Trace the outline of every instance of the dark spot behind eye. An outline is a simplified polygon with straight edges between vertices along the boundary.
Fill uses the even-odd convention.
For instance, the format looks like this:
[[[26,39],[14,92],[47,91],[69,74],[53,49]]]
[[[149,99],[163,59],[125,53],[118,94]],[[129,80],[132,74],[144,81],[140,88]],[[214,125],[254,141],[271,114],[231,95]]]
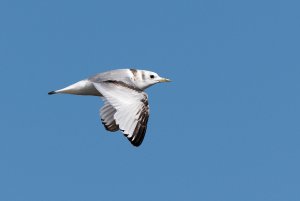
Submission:
[[[150,75],[150,77],[152,80],[155,76],[154,75]]]

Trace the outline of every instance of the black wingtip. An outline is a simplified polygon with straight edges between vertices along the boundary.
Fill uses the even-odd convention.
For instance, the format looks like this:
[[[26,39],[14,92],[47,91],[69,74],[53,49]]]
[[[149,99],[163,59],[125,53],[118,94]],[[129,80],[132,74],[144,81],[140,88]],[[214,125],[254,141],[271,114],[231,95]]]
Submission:
[[[56,92],[55,91],[52,91],[48,92],[48,95],[56,94]]]

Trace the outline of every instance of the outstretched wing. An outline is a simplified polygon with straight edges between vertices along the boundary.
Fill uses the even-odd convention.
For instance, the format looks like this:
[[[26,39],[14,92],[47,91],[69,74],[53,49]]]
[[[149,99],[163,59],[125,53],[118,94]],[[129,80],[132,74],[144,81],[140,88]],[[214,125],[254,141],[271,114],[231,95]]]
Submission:
[[[115,112],[116,114],[116,109],[112,106],[106,101],[104,105],[100,110],[100,115],[102,123],[106,129],[107,130],[113,132],[117,131],[119,130],[119,126],[117,125],[115,120],[114,117]]]
[[[112,81],[111,80],[98,83],[94,83],[95,88],[103,95],[103,100],[113,107],[116,111],[113,116],[115,123],[124,134],[134,146],[139,146],[142,142],[144,138],[146,132],[149,115],[149,111],[148,98],[147,94],[142,91],[127,84],[119,81]],[[112,120],[111,116],[107,113],[107,121]],[[109,110],[109,106],[104,106],[103,108],[108,110]],[[106,114],[104,111],[103,114]]]

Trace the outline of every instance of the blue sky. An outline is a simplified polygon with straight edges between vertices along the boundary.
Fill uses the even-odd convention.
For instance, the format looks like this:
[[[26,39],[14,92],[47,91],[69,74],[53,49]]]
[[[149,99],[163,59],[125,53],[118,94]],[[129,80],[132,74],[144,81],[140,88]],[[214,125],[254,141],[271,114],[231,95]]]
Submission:
[[[300,200],[300,135],[299,79],[300,71],[300,14],[298,1],[220,1],[31,1],[15,1],[1,0],[0,5],[0,70],[1,76],[0,179],[0,201],[23,201],[142,200],[146,201],[159,200],[251,201],[289,201]],[[157,85],[147,90],[150,98],[151,114],[146,137],[141,147],[135,148],[119,133],[108,133],[101,124],[98,115],[98,110],[103,104],[99,98],[66,95],[48,96],[46,92],[66,86],[98,72],[127,67],[152,70],[174,81],[170,83]]]

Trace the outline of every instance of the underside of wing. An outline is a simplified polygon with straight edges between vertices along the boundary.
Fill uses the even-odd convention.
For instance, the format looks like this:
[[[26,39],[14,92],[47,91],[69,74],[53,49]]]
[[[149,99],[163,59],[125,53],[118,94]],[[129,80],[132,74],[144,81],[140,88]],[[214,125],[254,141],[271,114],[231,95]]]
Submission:
[[[148,118],[149,118],[148,108],[143,108],[138,111],[137,110],[138,114],[133,122],[131,126],[128,126],[129,130],[124,130],[123,133],[134,146],[140,146],[143,141],[144,137],[146,133],[147,127]]]
[[[117,131],[119,130],[119,126],[116,123],[116,122],[114,118],[114,114],[116,113],[116,109],[107,102],[105,102],[105,104],[100,110],[100,115],[102,123],[106,129],[107,130],[113,132]]]
[[[102,94],[105,104],[101,110],[101,118],[104,119],[105,126],[114,131],[117,129],[121,130],[124,134],[134,146],[140,146],[144,138],[146,132],[149,115],[148,97],[147,97],[146,93],[130,88],[126,85],[123,85],[118,82],[103,82],[101,83],[94,83],[95,88]]]

